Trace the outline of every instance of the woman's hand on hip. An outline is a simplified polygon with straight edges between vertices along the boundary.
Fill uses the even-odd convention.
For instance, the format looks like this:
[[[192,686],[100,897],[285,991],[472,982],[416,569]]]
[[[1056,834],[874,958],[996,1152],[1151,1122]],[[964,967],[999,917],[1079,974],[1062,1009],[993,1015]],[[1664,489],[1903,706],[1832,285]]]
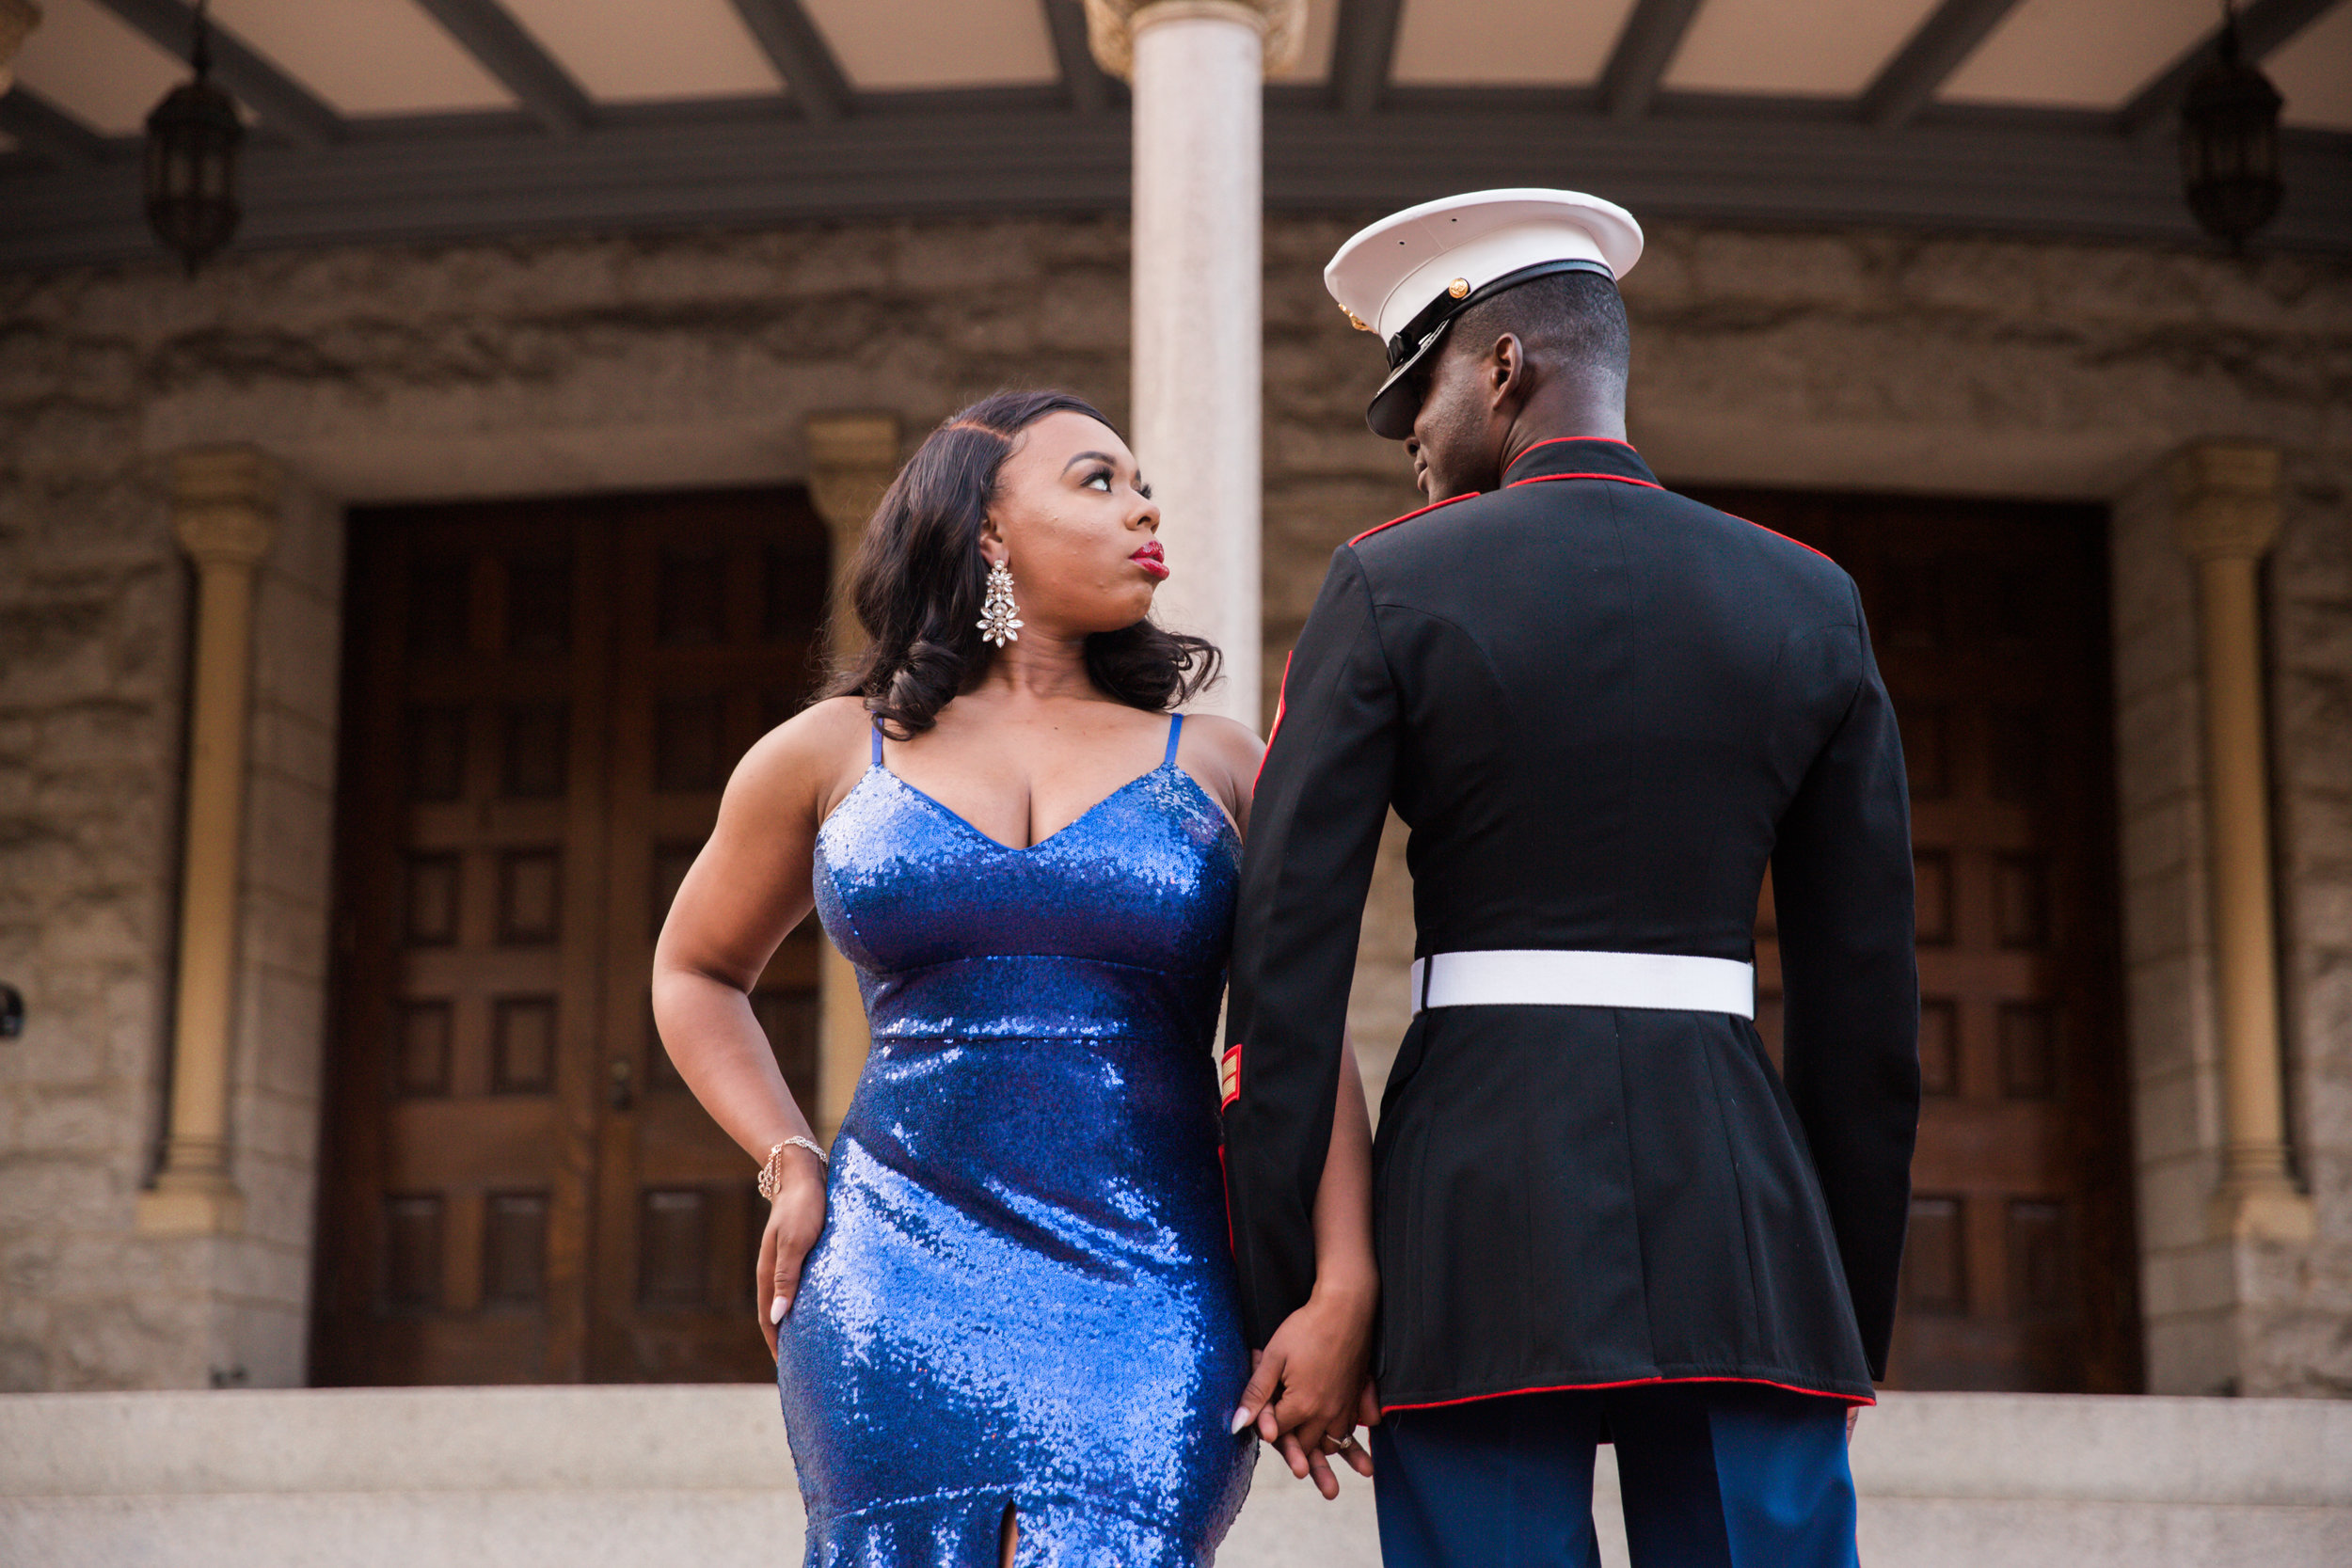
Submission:
[[[756,1291],[761,1330],[773,1358],[777,1354],[778,1326],[787,1314],[799,1291],[803,1263],[822,1229],[826,1216],[825,1169],[814,1156],[797,1148],[787,1150],[780,1168],[778,1190],[761,1238],[756,1267]]]

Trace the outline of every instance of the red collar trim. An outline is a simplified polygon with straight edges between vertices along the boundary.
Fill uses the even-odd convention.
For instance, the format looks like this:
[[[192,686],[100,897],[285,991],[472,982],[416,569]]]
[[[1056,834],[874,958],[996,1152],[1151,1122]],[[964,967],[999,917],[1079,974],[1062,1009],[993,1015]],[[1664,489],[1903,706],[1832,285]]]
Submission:
[[[1588,472],[1536,475],[1508,483],[1505,488],[1518,487],[1530,483],[1566,480],[1600,480],[1626,483],[1642,487],[1663,490],[1663,486],[1656,482],[1625,475]]]
[[[1609,437],[1572,436],[1548,438],[1534,444],[1513,459],[1504,470],[1505,474],[1533,453],[1548,446],[1570,442],[1590,442],[1610,444],[1621,447],[1639,455],[1638,451],[1629,441]]]
[[[1379,532],[1440,508],[1475,498],[1483,492],[1466,492],[1430,504],[1367,530],[1346,542],[1350,547]]]

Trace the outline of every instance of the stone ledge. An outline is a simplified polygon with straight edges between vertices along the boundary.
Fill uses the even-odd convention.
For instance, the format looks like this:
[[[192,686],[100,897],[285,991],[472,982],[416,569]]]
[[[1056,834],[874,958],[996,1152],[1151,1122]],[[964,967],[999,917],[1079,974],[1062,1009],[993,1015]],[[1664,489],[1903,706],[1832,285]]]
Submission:
[[[440,1561],[577,1567],[798,1557],[803,1521],[772,1390],[757,1386],[391,1389],[0,1396],[0,1538],[56,1568],[167,1560],[192,1568],[287,1568],[310,1562],[354,1568]],[[2352,1403],[2316,1401],[1894,1394],[1866,1416],[1854,1449],[1865,1555],[1883,1568],[2295,1567],[2341,1561],[2352,1538]],[[1249,1504],[1219,1559],[1225,1568],[1373,1568],[1378,1558],[1368,1489],[1350,1481],[1338,1506],[1326,1505],[1266,1457]],[[1597,1479],[1597,1514],[1607,1564],[1625,1562],[1611,1457],[1604,1451]]]

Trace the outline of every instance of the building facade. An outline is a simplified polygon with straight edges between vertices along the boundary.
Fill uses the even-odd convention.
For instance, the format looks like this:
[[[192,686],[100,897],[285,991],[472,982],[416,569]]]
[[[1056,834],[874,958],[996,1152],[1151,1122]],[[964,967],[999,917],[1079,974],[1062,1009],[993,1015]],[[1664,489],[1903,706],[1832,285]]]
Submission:
[[[1020,96],[987,100],[961,158],[1018,165],[976,196],[877,164],[878,197],[776,198],[730,166],[697,209],[664,206],[658,158],[768,150],[769,110],[586,120],[594,135],[480,150],[442,124],[417,126],[403,166],[248,60],[236,87],[295,142],[256,150],[263,241],[194,275],[136,253],[81,187],[122,176],[123,151],[12,94],[0,131],[53,161],[0,151],[0,978],[24,993],[23,1034],[0,1041],[0,1389],[763,1377],[749,1322],[750,1174],[669,1075],[644,998],[651,936],[735,755],[795,706],[841,639],[829,587],[895,464],[939,419],[999,387],[1056,385],[1136,416],[1136,260],[1116,182],[1118,89],[1085,66],[1076,6],[1049,0],[1035,53],[1060,71],[1068,125]],[[2233,258],[2180,232],[2168,163],[1959,109],[1883,143],[1840,121],[1762,117],[1754,154],[1883,170],[1862,189],[1698,178],[1746,134],[1704,115],[1667,116],[1653,133],[1677,171],[1646,174],[1640,114],[1737,56],[1707,21],[1740,8],[1641,4],[1557,101],[1397,86],[1445,52],[1416,5],[1303,8],[1319,86],[1266,97],[1258,712],[1338,543],[1418,503],[1400,453],[1361,423],[1379,355],[1330,306],[1318,272],[1339,242],[1380,211],[1334,148],[1453,186],[1578,175],[1575,157],[1498,166],[1473,142],[1589,111],[1603,193],[1669,192],[1626,292],[1636,339],[1629,433],[1664,482],[1821,546],[1856,575],[1906,733],[1919,877],[1926,1113],[1893,1382],[1907,1387],[2343,1396],[2352,1380],[2352,239],[2307,190],[2273,245]],[[836,1125],[864,1048],[842,960],[800,932],[755,998],[787,1078]],[[1367,912],[1351,1020],[1375,1098],[1403,1027],[1413,928],[1402,830],[1392,823]],[[1864,60],[1862,104],[1885,125],[2003,49],[2005,7],[1954,2]],[[801,113],[851,162],[898,145],[849,76],[761,32]],[[629,175],[643,221],[592,221],[520,182],[585,179],[564,147]],[[2010,216],[1891,213],[1971,159],[2002,159]],[[575,109],[529,55],[471,40],[527,110],[553,126]],[[1233,523],[1170,506],[1169,556],[1231,546]],[[1776,1047],[1770,894],[1758,922],[1763,1039]],[[2352,166],[2339,135],[2303,146],[2324,196]],[[1028,186],[1015,152],[1041,127],[1068,141]],[[2328,7],[2250,7],[2283,39]],[[54,48],[73,44],[87,0],[56,0]],[[56,53],[24,67],[51,93],[72,86]],[[378,205],[330,199],[342,170]]]
[[[500,526],[439,505],[729,491],[801,509],[799,571],[818,572],[825,496],[871,488],[886,459],[818,451],[844,412],[886,416],[909,440],[963,402],[1003,385],[1067,385],[1124,414],[1125,233],[1115,221],[1044,219],[817,226],[771,232],[326,250],[237,257],[183,284],[155,263],[6,278],[6,473],[5,863],[0,973],[26,995],[25,1033],[0,1048],[6,1299],[0,1366],[18,1389],[302,1383],[312,1376],[316,1282],[349,1225],[320,1184],[369,1132],[366,1093],[337,1111],[335,1058],[349,1036],[354,887],[337,883],[337,816],[365,808],[368,773],[411,767],[414,734],[374,752],[354,742],[351,616],[381,612],[371,529]],[[2022,1024],[1974,1018],[1963,963],[1940,1046],[1935,956],[1928,954],[1931,1077],[1952,1101],[2006,1101],[1956,1135],[1992,1164],[2064,1166],[2026,1143],[2090,1141],[2105,1167],[2080,1193],[2122,1215],[2123,1266],[2071,1232],[2058,1264],[2010,1253],[2085,1218],[2038,1210],[1993,1233],[1922,1176],[1929,1300],[1910,1313],[1934,1343],[1944,1318],[2016,1319],[2035,1267],[2097,1271],[2129,1344],[2104,1352],[2102,1385],[2168,1391],[2341,1392],[2352,1368],[2352,458],[2343,367],[2352,346],[2352,275],[2333,259],[2231,260],[2145,247],[1663,226],[1627,290],[1637,339],[1631,434],[1669,483],[1782,506],[1788,525],[1974,541],[1938,578],[2010,557],[2039,566],[1930,610],[1874,604],[1882,645],[1931,625],[1931,663],[2001,638],[2004,602],[2056,574],[2032,612],[2096,631],[2086,680],[2094,699],[2022,741],[1910,736],[1915,776],[1931,748],[2015,770],[2042,755],[2092,776],[2087,890],[2020,895],[2091,943],[2064,1053],[2116,1048],[2115,1068],[1974,1065]],[[2196,569],[2185,536],[2214,451],[2277,453],[2249,483],[2279,521],[2258,579],[2283,1065],[2293,1176],[2310,1227],[2240,1226],[2215,1209],[2228,1140],[2227,1066],[2217,1007]],[[172,1059],[202,574],[192,554],[208,507],[256,524],[226,1056],[226,1204],[188,1218],[153,1199],[177,1065]],[[1360,426],[1375,358],[1327,306],[1315,275],[1347,221],[1275,220],[1266,240],[1265,669],[1278,672],[1336,542],[1414,503],[1398,453]],[[1353,1019],[1375,1079],[1402,1029],[1412,922],[1401,850],[1384,858],[1367,923]],[[547,1090],[617,1118],[605,1064],[650,1044],[608,1022],[538,1070]],[[1968,942],[1971,853],[2019,856],[1999,825],[1922,865],[1951,879],[1948,942]],[[2034,1125],[2017,1102],[2058,1092],[2038,1071],[2103,1100]],[[2079,1386],[2061,1356],[2010,1362],[2028,1385]],[[659,1228],[636,1194],[584,1217]],[[456,1237],[454,1214],[430,1243],[453,1257],[497,1241]],[[2091,560],[2046,557],[2051,536],[2089,540]],[[593,952],[594,985],[643,992]]]

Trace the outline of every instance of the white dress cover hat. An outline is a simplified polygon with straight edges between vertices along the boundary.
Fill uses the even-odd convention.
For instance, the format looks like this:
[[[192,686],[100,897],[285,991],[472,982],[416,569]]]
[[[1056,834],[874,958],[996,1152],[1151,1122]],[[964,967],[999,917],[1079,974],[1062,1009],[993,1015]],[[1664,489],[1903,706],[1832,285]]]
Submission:
[[[1587,271],[1620,279],[1636,263],[1643,250],[1643,230],[1629,213],[1608,201],[1582,193],[1539,188],[1506,188],[1457,195],[1404,210],[1365,228],[1343,245],[1323,272],[1327,288],[1358,329],[1378,332],[1387,347],[1390,373],[1366,412],[1374,432],[1393,440],[1408,436],[1418,409],[1410,396],[1406,373],[1440,341],[1453,319],[1482,300],[1535,277],[1569,271]]]

